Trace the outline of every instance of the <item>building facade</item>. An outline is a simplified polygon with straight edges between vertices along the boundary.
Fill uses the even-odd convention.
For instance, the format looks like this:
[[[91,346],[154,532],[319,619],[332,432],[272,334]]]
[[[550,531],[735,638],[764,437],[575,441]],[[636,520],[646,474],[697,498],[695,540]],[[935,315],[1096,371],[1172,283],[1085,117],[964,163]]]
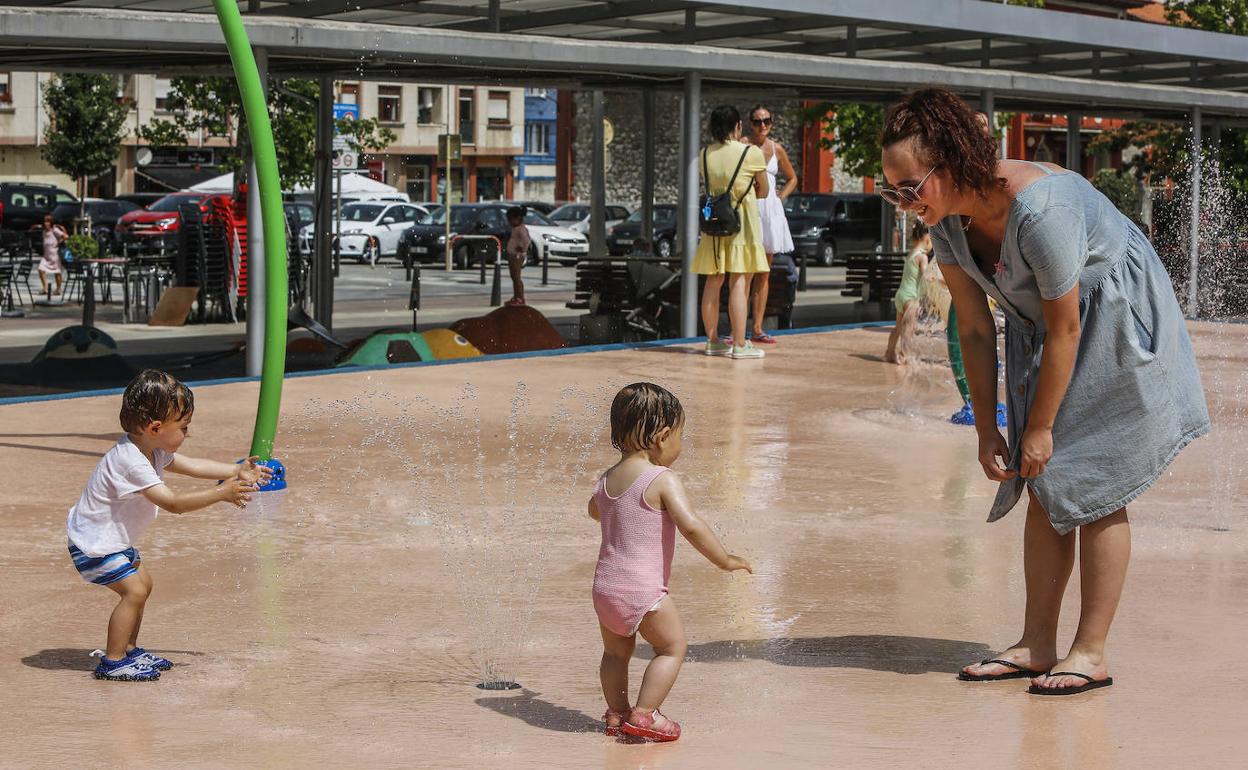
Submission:
[[[555,191],[557,135],[558,91],[544,89],[525,89],[524,153],[517,158],[517,178],[515,199],[556,201]]]
[[[335,100],[358,105],[361,118],[375,118],[397,135],[396,141],[382,152],[363,156],[361,166],[373,177],[406,192],[417,202],[438,199],[437,183],[448,175],[437,163],[438,134],[457,133],[462,139],[463,157],[449,170],[453,201],[502,199],[513,195],[517,161],[524,148],[524,89],[365,82],[335,83]],[[138,128],[155,118],[170,117],[165,103],[172,87],[168,79],[147,75],[118,76],[118,97],[130,106],[126,132],[114,170],[90,181],[82,194],[103,197],[124,193],[177,191],[225,172],[222,163],[235,144],[233,137],[191,136],[187,145],[179,148],[147,148],[138,138]],[[53,75],[30,72],[0,72],[0,180],[48,182],[75,192],[75,182],[48,165],[40,153],[48,121],[41,90]]]

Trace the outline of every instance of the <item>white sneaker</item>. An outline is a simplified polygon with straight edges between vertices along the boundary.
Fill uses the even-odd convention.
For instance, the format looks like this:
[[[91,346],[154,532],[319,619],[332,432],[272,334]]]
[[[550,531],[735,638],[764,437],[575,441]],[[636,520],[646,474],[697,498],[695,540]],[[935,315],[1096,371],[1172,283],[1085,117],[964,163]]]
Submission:
[[[754,346],[749,340],[742,346],[733,346],[731,352],[731,358],[736,360],[747,359],[761,359],[765,357],[764,351]]]

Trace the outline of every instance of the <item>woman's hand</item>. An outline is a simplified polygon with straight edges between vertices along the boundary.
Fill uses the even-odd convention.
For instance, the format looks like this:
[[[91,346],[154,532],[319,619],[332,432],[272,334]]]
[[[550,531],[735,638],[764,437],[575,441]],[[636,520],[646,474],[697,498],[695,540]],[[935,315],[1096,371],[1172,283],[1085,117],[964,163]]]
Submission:
[[[1014,477],[1016,472],[1007,468],[1009,460],[1009,450],[1007,442],[999,430],[995,427],[980,434],[979,441],[979,461],[987,477],[994,481],[1005,481]]]
[[[1023,478],[1035,478],[1043,473],[1048,461],[1052,458],[1053,448],[1052,430],[1046,428],[1028,427],[1024,432],[1021,445],[1021,453],[1020,472]]]

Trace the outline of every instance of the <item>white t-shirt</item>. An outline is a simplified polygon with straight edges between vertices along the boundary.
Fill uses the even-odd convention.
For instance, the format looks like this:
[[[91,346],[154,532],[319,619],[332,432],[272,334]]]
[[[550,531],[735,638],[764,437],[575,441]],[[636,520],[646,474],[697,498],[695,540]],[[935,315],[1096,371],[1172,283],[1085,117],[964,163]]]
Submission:
[[[67,526],[69,540],[88,556],[98,558],[128,549],[157,516],[157,506],[142,495],[142,491],[162,483],[163,470],[176,456],[159,448],[154,450],[155,467],[127,436],[123,436],[103,457],[93,472],[79,500],[69,511]]]

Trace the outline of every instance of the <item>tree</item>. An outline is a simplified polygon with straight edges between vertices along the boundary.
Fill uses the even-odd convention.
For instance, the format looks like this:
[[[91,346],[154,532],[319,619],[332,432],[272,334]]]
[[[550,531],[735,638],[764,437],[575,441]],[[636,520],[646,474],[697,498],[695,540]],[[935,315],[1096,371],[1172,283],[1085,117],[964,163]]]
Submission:
[[[109,75],[66,73],[51,80],[44,86],[44,98],[50,122],[44,134],[43,157],[55,168],[78,181],[80,197],[88,177],[103,173],[113,166],[117,158],[128,108],[117,96],[117,79]]]
[[[847,174],[863,177],[875,177],[882,174],[880,138],[883,126],[884,109],[881,105],[850,103],[824,103],[802,109],[803,122],[817,122],[821,124],[822,130],[820,145],[833,150]]]
[[[199,133],[226,138],[235,151],[223,158],[220,165],[235,172],[241,169],[249,144],[241,98],[236,81],[230,77],[180,77],[172,79],[166,107],[174,114],[172,119],[155,119],[139,129],[139,137],[153,146],[173,146],[186,144],[188,136]],[[309,185],[314,174],[315,128],[315,107],[320,87],[314,80],[288,79],[270,84],[269,106],[278,158],[279,170],[284,186]],[[374,119],[337,121],[337,129],[356,151],[380,151],[395,141],[398,136]]]
[[[1142,198],[1138,184],[1132,175],[1124,170],[1104,168],[1096,172],[1091,181],[1094,187],[1107,197],[1123,214],[1137,223],[1141,222],[1141,208]]]
[[[1135,121],[1103,133],[1089,144],[1090,151],[1117,150],[1133,147],[1141,151],[1127,166],[1142,180],[1154,184],[1167,179],[1185,183],[1190,165],[1191,134],[1188,125],[1147,121]],[[1172,25],[1223,33],[1242,35],[1248,34],[1248,0],[1166,0],[1167,18]],[[1248,196],[1248,131],[1240,128],[1229,128],[1222,131],[1221,136],[1208,138],[1202,149],[1202,163],[1218,167],[1222,181],[1234,195]]]

